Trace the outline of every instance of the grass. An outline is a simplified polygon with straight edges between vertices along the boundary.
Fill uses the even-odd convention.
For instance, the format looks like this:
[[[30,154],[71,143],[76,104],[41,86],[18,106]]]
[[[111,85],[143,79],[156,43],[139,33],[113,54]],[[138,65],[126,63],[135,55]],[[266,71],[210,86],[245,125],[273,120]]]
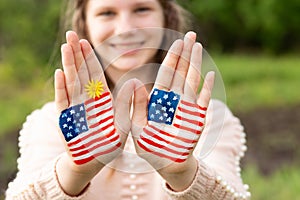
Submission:
[[[284,167],[276,172],[270,176],[264,176],[259,173],[255,166],[248,166],[243,172],[242,174],[244,182],[250,185],[250,189],[251,195],[253,200],[283,200],[288,199],[293,200],[300,199],[300,195],[299,191],[300,185],[300,179],[299,166],[294,166]]]
[[[12,67],[5,66],[0,64],[0,92],[0,114],[1,112],[0,121],[0,138],[6,133],[12,130],[20,129],[22,124],[25,120],[26,116],[35,109],[40,106],[49,99],[51,99],[50,94],[53,94],[52,88],[46,80],[45,75],[41,75],[39,71],[32,73],[33,77],[29,77],[27,82],[16,80],[14,76],[15,71],[12,70]]]
[[[227,102],[231,109],[245,112],[259,107],[266,107],[287,106],[297,104],[300,102],[300,93],[299,91],[300,81],[299,77],[300,73],[300,56],[271,57],[265,56],[226,55],[218,55],[213,57],[222,75],[226,90]]]

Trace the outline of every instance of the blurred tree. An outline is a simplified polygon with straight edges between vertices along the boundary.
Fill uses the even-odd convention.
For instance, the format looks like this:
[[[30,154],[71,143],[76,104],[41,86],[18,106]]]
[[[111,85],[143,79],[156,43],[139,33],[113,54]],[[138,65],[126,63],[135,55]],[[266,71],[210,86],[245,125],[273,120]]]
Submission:
[[[42,67],[46,65],[52,52],[57,36],[57,31],[59,26],[60,0],[1,0],[0,5],[0,40],[2,56],[1,60],[2,63],[6,63],[13,67],[12,74],[20,83],[24,84],[28,83],[28,79],[35,70],[41,70]]]
[[[273,53],[283,53],[297,50],[298,52],[300,49],[300,39],[299,35],[300,29],[300,0],[288,0],[284,1],[276,0],[225,0],[178,0],[182,5],[193,13],[197,21],[197,26],[199,26],[205,43],[209,44],[209,48],[218,49],[222,51],[236,51],[242,49],[247,51],[251,50],[266,51]]]
[[[246,51],[252,50],[261,51],[261,50],[276,53],[282,53],[288,51],[300,49],[300,38],[298,35],[300,31],[300,0],[288,0],[284,1],[274,0],[225,0],[176,0],[192,12],[197,20],[197,25],[201,28],[198,30],[201,39],[208,48],[228,52],[241,50]],[[7,63],[13,67],[12,74],[22,83],[28,80],[29,75],[35,70],[40,70],[48,61],[55,47],[55,42],[58,38],[59,18],[62,3],[68,0],[0,0],[0,59],[1,63]]]

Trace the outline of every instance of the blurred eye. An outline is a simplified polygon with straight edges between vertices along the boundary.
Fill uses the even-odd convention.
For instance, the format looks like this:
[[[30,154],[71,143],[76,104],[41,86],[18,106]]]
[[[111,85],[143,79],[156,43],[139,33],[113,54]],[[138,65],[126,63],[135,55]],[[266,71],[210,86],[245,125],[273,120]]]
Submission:
[[[142,7],[135,9],[135,12],[138,13],[144,13],[150,11],[151,9],[147,7]]]
[[[98,13],[97,16],[110,17],[114,16],[115,14],[115,12],[111,11],[105,11]]]

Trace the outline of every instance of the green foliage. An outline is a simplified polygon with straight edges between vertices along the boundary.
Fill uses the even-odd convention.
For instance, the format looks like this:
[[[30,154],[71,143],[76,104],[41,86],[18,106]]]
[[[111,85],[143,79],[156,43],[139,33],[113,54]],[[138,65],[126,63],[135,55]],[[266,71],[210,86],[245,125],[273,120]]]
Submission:
[[[243,175],[244,182],[250,185],[250,190],[252,197],[252,199],[257,200],[265,200],[270,199],[274,200],[293,199],[300,199],[300,195],[299,191],[300,185],[300,179],[299,166],[295,166],[285,167],[279,170],[270,176],[264,176],[259,173],[255,166],[248,166],[243,172],[242,177]]]
[[[0,111],[1,115],[0,120],[0,137],[7,133],[11,131],[15,131],[21,128],[21,124],[25,121],[26,116],[34,109],[41,106],[42,104],[51,99],[53,99],[53,95],[52,80],[47,81],[46,75],[42,75],[40,70],[32,70],[28,75],[27,79],[23,81],[18,80],[15,76],[16,70],[12,67],[0,63],[0,104]]]
[[[13,75],[17,81],[23,85],[27,84],[33,79],[28,79],[32,73],[41,70],[47,66],[47,63],[53,50],[59,26],[59,15],[61,0],[42,0],[44,1],[36,0],[2,0],[0,3],[0,43],[2,47],[1,52],[0,62],[5,63],[12,67]]]
[[[300,2],[297,0],[280,1],[276,0],[242,0],[238,1],[234,0],[216,0],[212,1],[208,0],[179,0],[180,3],[194,14],[198,23],[197,25],[200,26],[201,38],[208,45],[210,49],[218,49],[228,51],[237,51],[241,49],[247,50],[256,49],[262,49],[268,52],[275,53],[281,53],[295,49],[300,49],[300,39],[298,35],[300,31]]]
[[[263,56],[228,55],[224,55],[220,56],[216,55],[217,56],[212,56],[222,75],[226,90],[227,102],[230,108],[236,111],[240,111],[245,112],[260,107],[271,107],[293,105],[298,104],[300,101],[299,89],[300,81],[299,77],[300,71],[300,59],[296,56],[273,57]]]

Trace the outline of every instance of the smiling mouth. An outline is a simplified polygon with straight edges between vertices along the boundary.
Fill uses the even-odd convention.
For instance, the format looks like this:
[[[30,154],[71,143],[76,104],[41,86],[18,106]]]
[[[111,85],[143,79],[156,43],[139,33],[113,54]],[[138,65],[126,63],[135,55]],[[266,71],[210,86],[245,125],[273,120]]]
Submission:
[[[125,43],[111,44],[110,46],[112,47],[121,53],[126,53],[124,54],[129,53],[135,51],[136,51],[141,48],[144,44],[144,42],[133,42],[129,43]]]

